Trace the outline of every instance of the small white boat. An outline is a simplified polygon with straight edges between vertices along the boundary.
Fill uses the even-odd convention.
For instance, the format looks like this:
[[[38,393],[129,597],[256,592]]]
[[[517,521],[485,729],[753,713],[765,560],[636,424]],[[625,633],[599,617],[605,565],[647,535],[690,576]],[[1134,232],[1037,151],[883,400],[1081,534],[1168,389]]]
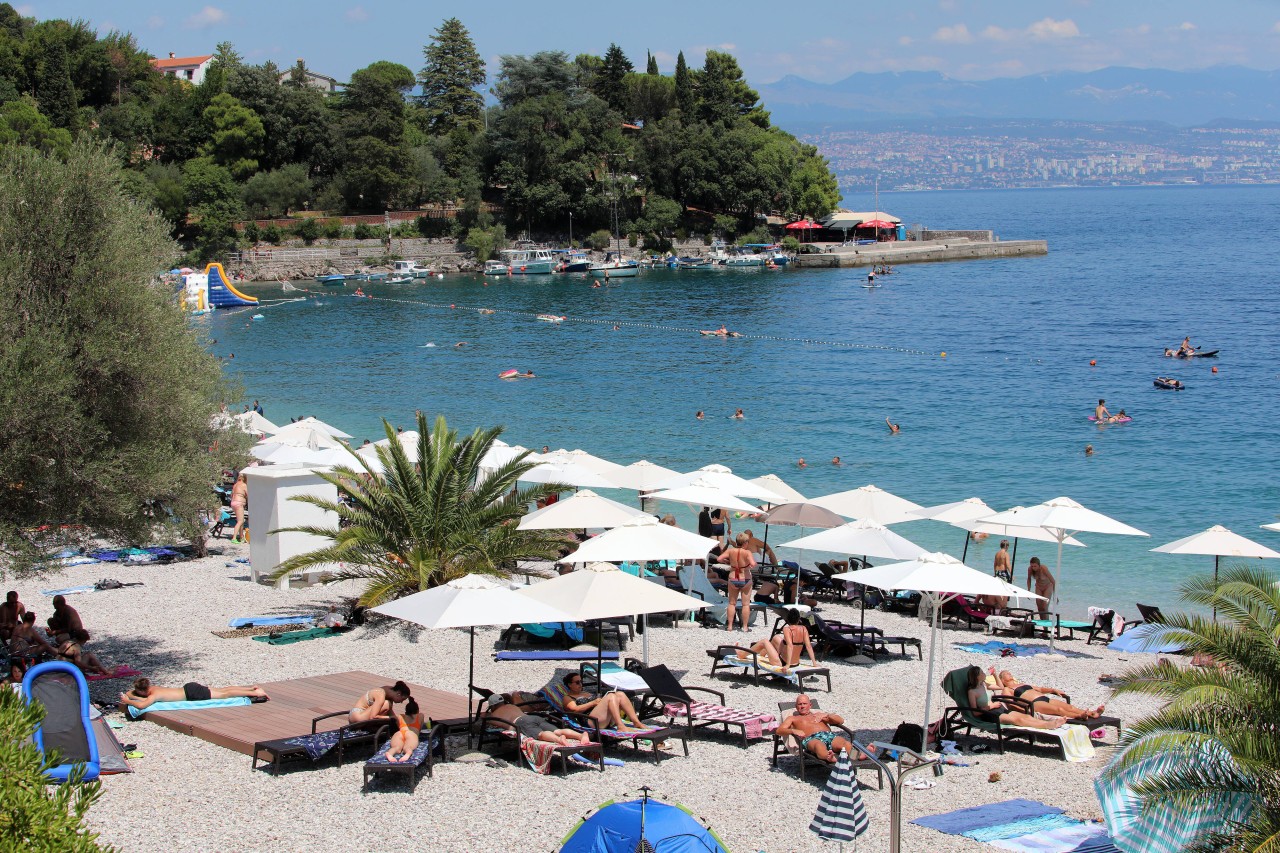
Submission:
[[[588,273],[593,277],[619,278],[628,277],[637,277],[639,270],[639,265],[636,261],[610,255],[603,262],[592,265]]]
[[[400,284],[411,283],[414,279],[412,275],[392,274],[387,277],[383,282],[387,284]]]
[[[411,279],[416,278],[426,278],[434,276],[434,271],[428,268],[419,266],[416,261],[410,260],[399,260],[393,262],[392,276],[406,276]]]
[[[506,276],[510,274],[510,268],[503,262],[496,260],[490,260],[485,262],[483,270],[483,275],[490,276]]]
[[[509,268],[512,275],[549,274],[555,272],[557,262],[549,249],[510,249],[502,251],[503,261]]]

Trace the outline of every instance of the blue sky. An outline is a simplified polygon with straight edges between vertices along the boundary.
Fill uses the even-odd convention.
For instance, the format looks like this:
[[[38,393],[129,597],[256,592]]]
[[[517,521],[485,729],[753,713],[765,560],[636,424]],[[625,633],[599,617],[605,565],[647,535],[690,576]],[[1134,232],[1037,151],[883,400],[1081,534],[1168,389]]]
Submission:
[[[671,70],[680,49],[695,66],[709,47],[734,53],[752,83],[761,85],[791,74],[830,83],[856,71],[936,70],[960,79],[980,79],[1061,70],[1090,70],[1111,65],[1188,69],[1226,63],[1265,69],[1280,69],[1280,4],[1272,0],[1076,0],[920,0],[904,2],[783,3],[646,0],[642,2],[490,0],[468,4],[407,0],[223,0],[159,3],[134,0],[37,0],[15,3],[22,13],[40,18],[84,18],[103,31],[116,28],[133,32],[142,48],[158,56],[209,53],[217,42],[230,40],[249,61],[288,65],[301,56],[312,69],[346,80],[352,71],[380,59],[401,62],[416,71],[422,64],[421,49],[443,19],[456,14],[469,29],[482,56],[494,67],[498,55],[551,49],[601,54],[613,40],[641,67],[647,50],[654,52],[664,73]]]

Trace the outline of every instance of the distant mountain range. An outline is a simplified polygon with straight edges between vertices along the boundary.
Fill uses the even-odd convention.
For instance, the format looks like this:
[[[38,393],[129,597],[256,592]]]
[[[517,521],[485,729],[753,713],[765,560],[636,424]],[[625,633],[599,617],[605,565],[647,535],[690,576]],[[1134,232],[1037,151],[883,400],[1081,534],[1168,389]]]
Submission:
[[[896,121],[964,117],[1046,119],[1109,122],[1165,122],[1182,127],[1205,124],[1222,119],[1267,122],[1280,122],[1280,71],[1263,71],[1236,66],[1219,66],[1195,71],[1110,67],[1090,72],[1061,72],[977,81],[957,80],[937,72],[858,73],[829,85],[791,76],[758,88],[762,99],[777,125],[813,130],[871,121]]]

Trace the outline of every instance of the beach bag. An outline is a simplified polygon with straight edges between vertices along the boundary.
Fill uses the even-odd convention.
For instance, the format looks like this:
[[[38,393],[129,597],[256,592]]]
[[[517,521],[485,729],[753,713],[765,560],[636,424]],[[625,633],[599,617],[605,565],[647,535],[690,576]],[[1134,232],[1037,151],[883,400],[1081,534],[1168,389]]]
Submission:
[[[923,752],[923,729],[919,724],[904,722],[897,727],[891,740],[892,744],[905,747],[918,752]]]

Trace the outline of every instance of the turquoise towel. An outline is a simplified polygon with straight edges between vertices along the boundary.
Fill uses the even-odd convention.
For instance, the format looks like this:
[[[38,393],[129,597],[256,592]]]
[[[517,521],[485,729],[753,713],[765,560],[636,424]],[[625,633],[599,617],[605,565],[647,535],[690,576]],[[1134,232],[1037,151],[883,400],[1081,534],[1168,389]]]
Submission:
[[[247,697],[236,697],[238,698],[215,699],[196,701],[162,702],[154,703],[144,710],[140,710],[132,706],[127,706],[127,711],[131,719],[139,719],[144,713],[240,706],[246,706],[251,704],[251,700]]]

